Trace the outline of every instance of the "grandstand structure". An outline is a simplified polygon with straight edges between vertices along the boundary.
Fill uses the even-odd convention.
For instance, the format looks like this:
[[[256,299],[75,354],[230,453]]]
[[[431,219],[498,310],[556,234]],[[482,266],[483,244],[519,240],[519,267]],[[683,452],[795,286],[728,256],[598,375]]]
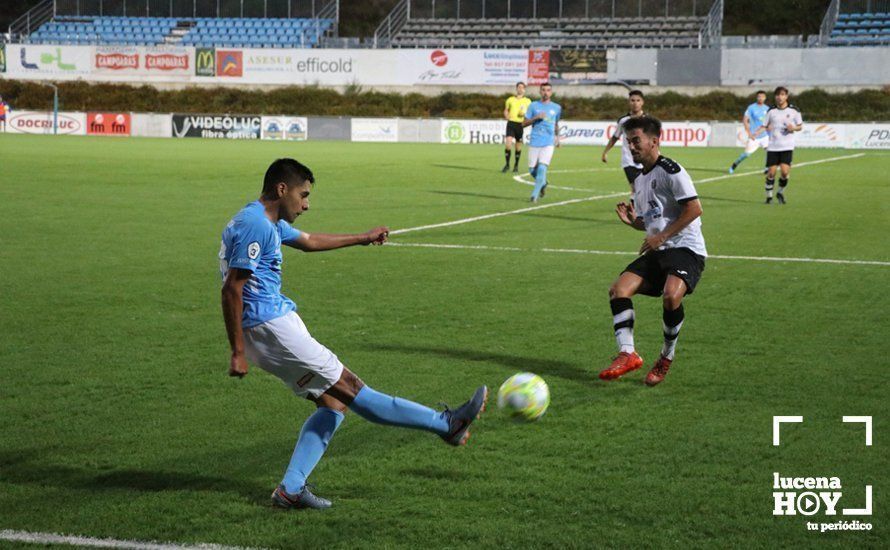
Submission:
[[[113,1],[109,0],[43,0],[10,25],[9,34],[12,40],[22,43],[76,45],[227,47],[262,48],[317,48],[326,38],[336,38],[339,19],[339,0],[318,1],[280,0],[264,0],[260,3],[242,0],[209,2],[196,0],[160,2],[152,0]]]
[[[817,39],[813,45],[834,47],[839,46],[877,46],[890,45],[890,0],[833,0],[830,5],[823,20]]]
[[[577,49],[585,50],[613,48],[699,48],[719,46],[723,19],[723,0],[502,0],[401,0],[379,26],[373,40],[374,47],[411,48],[512,48]]]

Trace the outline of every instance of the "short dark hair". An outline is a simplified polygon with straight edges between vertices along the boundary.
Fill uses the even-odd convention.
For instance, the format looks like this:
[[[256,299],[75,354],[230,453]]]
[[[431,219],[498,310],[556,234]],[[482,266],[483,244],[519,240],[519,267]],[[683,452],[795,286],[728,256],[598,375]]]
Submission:
[[[637,89],[636,89],[629,91],[628,97],[637,96],[641,97],[639,98],[644,98],[644,95],[642,91]]]
[[[267,170],[264,179],[262,194],[267,196],[272,194],[276,186],[279,182],[283,182],[290,187],[302,184],[307,181],[311,184],[314,184],[314,177],[310,169],[296,160],[289,158],[282,158],[274,161]]]
[[[653,116],[645,115],[637,117],[630,117],[624,124],[625,134],[637,129],[641,130],[646,134],[653,137],[659,137],[662,129],[662,122]]]
[[[526,86],[525,82],[521,81],[520,81],[516,83],[516,87],[518,87],[520,85]]]
[[[547,86],[552,88],[551,82],[547,81],[541,84],[540,83],[540,87],[544,87]]]
[[[760,94],[767,95],[766,91],[762,90],[758,90],[755,94],[755,96],[760,95]]]
[[[786,95],[790,93],[789,92],[787,88],[783,86],[779,86],[775,88],[774,95],[776,95],[780,93],[780,92],[784,92]]]

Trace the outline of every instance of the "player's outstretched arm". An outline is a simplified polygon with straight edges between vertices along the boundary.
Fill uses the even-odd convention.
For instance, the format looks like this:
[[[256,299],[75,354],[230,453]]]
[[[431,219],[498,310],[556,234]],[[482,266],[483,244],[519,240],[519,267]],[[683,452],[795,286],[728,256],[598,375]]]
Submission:
[[[683,204],[683,210],[678,218],[661,232],[654,235],[647,236],[640,249],[641,254],[656,250],[668,239],[675,235],[691,223],[702,214],[702,208],[700,200],[696,198]]]
[[[285,244],[306,252],[314,252],[323,251],[358,245],[381,245],[385,243],[388,237],[389,230],[386,226],[381,226],[360,234],[331,234],[302,232],[298,238]]]
[[[241,324],[243,308],[242,295],[244,286],[251,276],[251,271],[235,268],[229,268],[221,291],[221,300],[226,329],[231,349],[231,355],[228,375],[242,377],[248,373],[248,367],[244,351],[243,329]]]

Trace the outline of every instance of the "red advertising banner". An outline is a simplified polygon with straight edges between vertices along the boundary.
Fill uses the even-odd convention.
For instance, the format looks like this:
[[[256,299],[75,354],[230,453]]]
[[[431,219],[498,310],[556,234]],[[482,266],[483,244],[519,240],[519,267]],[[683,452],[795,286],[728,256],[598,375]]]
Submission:
[[[243,58],[242,51],[238,50],[224,50],[216,49],[216,62],[217,76],[236,77],[243,77]]]
[[[131,135],[131,115],[128,113],[109,113],[89,112],[87,115],[87,135],[104,135],[127,136]]]
[[[541,84],[549,80],[549,74],[550,54],[549,50],[529,50],[528,69],[528,84]]]
[[[150,70],[172,71],[175,70],[185,71],[189,70],[189,54],[184,53],[161,53],[155,54],[151,53],[147,53],[145,57],[145,69]]]
[[[139,53],[129,53],[115,52],[107,53],[97,52],[95,56],[95,68],[100,69],[118,70],[129,69],[135,70],[139,68]]]

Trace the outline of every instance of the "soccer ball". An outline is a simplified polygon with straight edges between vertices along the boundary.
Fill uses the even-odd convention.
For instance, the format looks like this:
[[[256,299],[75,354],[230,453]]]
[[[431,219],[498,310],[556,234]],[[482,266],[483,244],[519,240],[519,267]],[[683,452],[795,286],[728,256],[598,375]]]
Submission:
[[[550,402],[550,396],[549,389],[545,381],[538,375],[531,373],[518,373],[507,379],[500,387],[498,393],[498,407],[507,412],[514,420],[530,422],[537,420],[546,412]]]

